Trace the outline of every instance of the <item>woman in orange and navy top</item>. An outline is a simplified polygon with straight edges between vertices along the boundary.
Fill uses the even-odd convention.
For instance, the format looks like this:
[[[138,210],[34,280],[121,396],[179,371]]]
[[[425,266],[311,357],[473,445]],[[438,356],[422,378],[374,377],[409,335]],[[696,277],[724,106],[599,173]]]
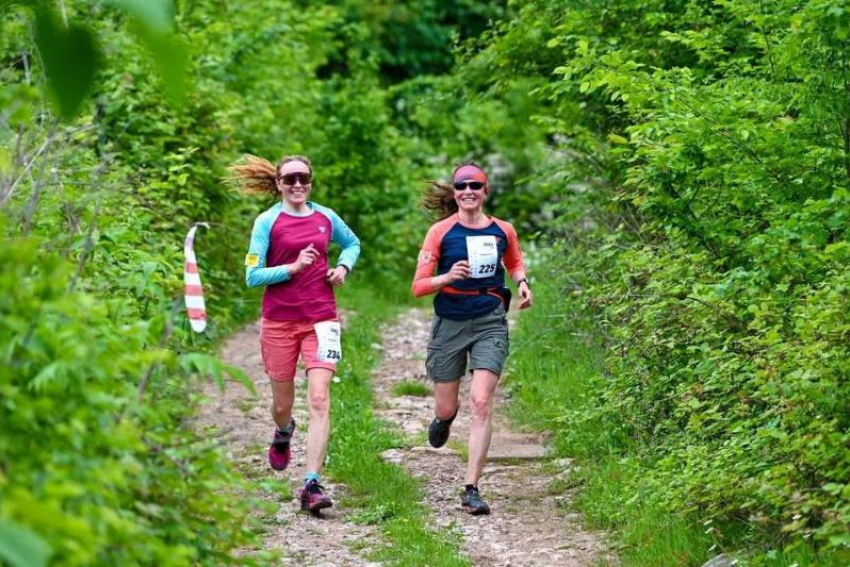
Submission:
[[[432,182],[432,190],[424,199],[423,206],[442,218],[429,229],[420,253],[412,290],[415,297],[436,293],[434,301],[435,314],[426,359],[427,374],[434,383],[435,417],[429,427],[429,443],[435,447],[442,447],[448,439],[451,425],[458,413],[460,380],[468,366],[472,374],[470,405],[472,417],[468,449],[469,456],[465,484],[461,498],[462,505],[470,514],[489,514],[489,507],[479,494],[478,485],[489,448],[492,431],[493,396],[508,353],[508,329],[506,315],[511,295],[503,280],[506,272],[517,285],[520,296],[519,309],[530,307],[533,301],[516,232],[510,223],[485,214],[484,205],[490,190],[486,173],[476,164],[467,164],[454,169],[451,186],[436,182]]]

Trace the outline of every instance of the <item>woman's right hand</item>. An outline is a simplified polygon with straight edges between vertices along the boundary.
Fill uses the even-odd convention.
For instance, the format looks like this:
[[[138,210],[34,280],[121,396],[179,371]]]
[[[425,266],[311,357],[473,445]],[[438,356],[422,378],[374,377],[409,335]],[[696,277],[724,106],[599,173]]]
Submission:
[[[309,246],[301,250],[295,262],[290,265],[289,271],[292,276],[302,271],[306,267],[313,264],[319,253],[314,247],[312,243]]]
[[[468,261],[462,260],[455,263],[447,273],[443,276],[445,279],[444,285],[450,284],[460,280],[469,278],[471,273],[470,269],[470,265]]]

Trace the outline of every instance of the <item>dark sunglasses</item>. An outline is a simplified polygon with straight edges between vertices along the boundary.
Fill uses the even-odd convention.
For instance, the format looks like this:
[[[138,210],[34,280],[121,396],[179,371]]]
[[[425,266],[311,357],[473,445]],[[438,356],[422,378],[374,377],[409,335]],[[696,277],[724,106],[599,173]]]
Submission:
[[[283,184],[288,185],[294,185],[299,182],[303,185],[309,185],[312,181],[312,176],[310,173],[298,172],[281,175],[279,178]]]
[[[453,182],[454,189],[458,191],[464,191],[467,187],[472,190],[475,191],[481,190],[485,187],[485,183],[478,181],[468,181],[470,182],[463,181]]]

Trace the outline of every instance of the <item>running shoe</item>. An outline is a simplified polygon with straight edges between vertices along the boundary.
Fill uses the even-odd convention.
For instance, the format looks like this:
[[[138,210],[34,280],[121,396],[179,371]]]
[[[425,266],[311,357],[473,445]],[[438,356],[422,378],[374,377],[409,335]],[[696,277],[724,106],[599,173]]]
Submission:
[[[276,426],[273,440],[269,447],[268,456],[270,465],[274,470],[281,471],[287,468],[291,459],[291,441],[296,425],[294,419],[290,418],[288,433],[282,433]]]
[[[322,509],[327,508],[332,506],[332,500],[321,491],[324,489],[316,480],[312,480],[305,484],[300,493],[301,510],[315,513]]]
[[[451,425],[457,415],[458,411],[456,410],[455,414],[450,418],[443,420],[435,417],[430,424],[428,430],[428,439],[432,447],[438,448],[444,446],[449,437]]]
[[[481,498],[477,488],[468,488],[470,489],[465,489],[461,496],[461,503],[463,508],[471,515],[486,515],[490,514],[490,509],[486,502]]]

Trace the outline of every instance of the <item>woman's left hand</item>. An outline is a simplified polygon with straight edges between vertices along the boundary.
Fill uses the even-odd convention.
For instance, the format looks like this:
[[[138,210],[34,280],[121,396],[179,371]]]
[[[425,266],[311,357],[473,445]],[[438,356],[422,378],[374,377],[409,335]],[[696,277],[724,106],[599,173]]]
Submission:
[[[329,269],[327,273],[327,278],[329,283],[334,287],[338,287],[344,284],[348,272],[345,267],[341,266],[337,266],[336,268]]]
[[[519,284],[518,289],[520,296],[521,300],[519,305],[519,309],[523,309],[533,306],[533,294],[527,282],[523,281],[523,282]]]

